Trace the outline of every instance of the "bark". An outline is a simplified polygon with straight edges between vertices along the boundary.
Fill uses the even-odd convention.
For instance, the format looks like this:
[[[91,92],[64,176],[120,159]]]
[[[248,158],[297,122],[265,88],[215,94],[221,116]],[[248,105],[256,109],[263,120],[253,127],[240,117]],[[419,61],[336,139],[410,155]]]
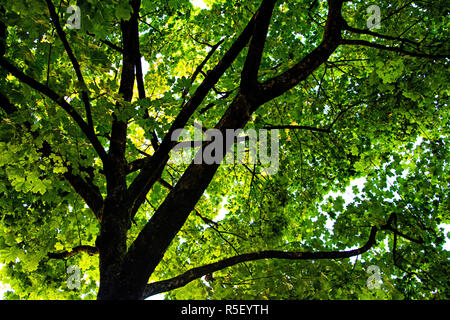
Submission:
[[[127,213],[127,209],[123,204],[127,202],[125,201],[117,193],[115,197],[107,197],[104,206],[100,234],[97,238],[96,243],[99,253],[100,288],[96,298],[101,299],[105,299],[111,296],[112,293],[116,291],[118,276],[120,272],[120,268],[127,249],[126,242],[128,228],[129,222]]]

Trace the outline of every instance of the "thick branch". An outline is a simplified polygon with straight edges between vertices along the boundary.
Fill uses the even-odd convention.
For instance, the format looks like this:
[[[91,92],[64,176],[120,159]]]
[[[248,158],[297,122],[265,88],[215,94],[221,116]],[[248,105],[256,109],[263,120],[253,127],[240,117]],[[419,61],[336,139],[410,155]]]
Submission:
[[[334,52],[341,42],[341,33],[344,23],[341,15],[341,11],[343,0],[328,0],[328,16],[323,39],[319,46],[307,55],[298,63],[280,75],[266,81],[259,86],[259,92],[255,102],[260,105],[277,97],[294,87],[302,81],[306,79],[309,75],[328,59],[330,55]]]
[[[147,285],[143,297],[144,299],[152,295],[172,290],[184,286],[190,282],[206,275],[240,263],[265,259],[309,260],[332,259],[338,259],[347,258],[365,253],[367,251],[376,243],[376,234],[378,230],[376,227],[372,227],[368,241],[361,247],[356,249],[345,251],[315,252],[291,252],[271,250],[239,255],[221,260],[220,261],[192,269],[176,277],[169,279],[152,283]]]
[[[255,89],[258,82],[257,78],[262,56],[273,11],[276,0],[272,0],[270,1],[263,1],[263,2],[257,14],[257,19],[247,55],[241,75],[241,90],[244,94]]]
[[[135,51],[134,53],[135,57],[136,79],[138,91],[139,99],[143,99],[146,97],[144,81],[144,74],[143,74],[141,57],[140,48],[140,43],[139,34],[138,30],[135,30]]]
[[[120,25],[122,36],[123,57],[122,62],[120,85],[118,91],[125,101],[130,102],[133,96],[134,83],[135,79],[135,66],[137,66],[137,61],[139,58],[139,68],[138,72],[140,72],[138,82],[139,95],[142,96],[146,94],[143,86],[142,71],[140,63],[140,56],[138,42],[139,39],[138,24],[137,20],[139,15],[139,9],[141,4],[140,0],[133,0],[131,3],[133,13],[128,21],[121,21]],[[110,176],[114,175],[120,176],[126,164],[125,154],[127,130],[127,121],[117,119],[115,112],[113,115],[114,118],[111,131],[110,148],[109,153],[115,161],[115,166],[107,170]],[[118,102],[116,107],[119,113],[121,106]],[[117,175],[117,170],[122,171]],[[123,181],[119,183],[123,184]]]
[[[138,236],[130,248],[125,258],[121,273],[122,280],[119,282],[129,284],[125,287],[118,288],[119,291],[125,292],[135,299],[139,299],[148,278],[160,261],[173,238],[183,225],[210,182],[218,168],[220,163],[208,164],[191,164],[168,195]],[[248,122],[250,115],[250,105],[242,94],[238,94],[229,108],[216,127],[225,134],[225,129],[229,128],[234,129],[242,128]],[[228,141],[225,150],[231,147],[232,142]]]
[[[56,253],[48,253],[48,257],[52,259],[65,259],[82,252],[88,253],[89,255],[93,255],[98,254],[98,249],[95,247],[87,245],[82,245],[75,247],[71,249],[73,250]]]

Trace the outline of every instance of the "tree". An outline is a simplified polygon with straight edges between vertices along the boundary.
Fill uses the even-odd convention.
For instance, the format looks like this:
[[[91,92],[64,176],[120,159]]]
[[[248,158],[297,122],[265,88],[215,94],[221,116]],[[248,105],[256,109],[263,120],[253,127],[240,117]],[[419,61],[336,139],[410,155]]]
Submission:
[[[141,299],[164,291],[171,298],[288,298],[292,299],[415,298],[448,298],[448,262],[443,225],[449,224],[449,198],[448,45],[448,9],[445,1],[377,1],[380,17],[365,1],[317,0],[208,1],[209,8],[199,9],[186,0],[168,1],[139,0],[77,1],[0,0],[0,110],[2,117],[0,135],[1,201],[0,248],[2,281],[13,287],[6,298],[56,298]],[[235,164],[175,161],[173,150],[183,129],[194,131],[193,126],[205,131],[212,128],[225,135],[228,130],[265,129],[280,140],[277,173],[265,175],[262,161],[244,161]],[[239,143],[206,139],[198,152],[218,143],[230,154]],[[263,145],[247,138],[246,147],[261,150]],[[78,267],[81,274],[67,274],[69,265]],[[346,200],[340,193],[352,188],[353,196]],[[75,288],[66,282],[79,275]]]

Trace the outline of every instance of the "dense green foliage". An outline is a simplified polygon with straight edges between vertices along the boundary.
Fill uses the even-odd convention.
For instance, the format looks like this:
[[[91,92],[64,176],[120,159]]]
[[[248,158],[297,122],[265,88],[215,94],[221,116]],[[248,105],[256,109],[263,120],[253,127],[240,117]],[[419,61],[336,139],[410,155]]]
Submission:
[[[195,267],[239,254],[272,249],[290,251],[338,251],[364,246],[372,226],[382,227],[391,218],[393,229],[377,232],[376,243],[368,252],[351,258],[313,261],[272,259],[245,262],[210,274],[166,294],[167,298],[182,299],[447,299],[450,293],[448,284],[449,252],[443,248],[447,238],[443,226],[450,223],[450,131],[448,97],[449,59],[436,56],[449,54],[449,18],[447,1],[380,1],[382,24],[372,31],[391,39],[343,30],[344,39],[361,39],[389,47],[401,48],[404,52],[343,44],[305,80],[287,92],[259,107],[245,128],[293,126],[279,131],[280,149],[279,172],[274,175],[263,175],[260,164],[221,165],[199,202],[168,249],[149,281],[169,279]],[[63,176],[69,171],[92,182],[105,197],[107,190],[101,160],[79,126],[52,100],[0,67],[0,91],[16,109],[14,113],[0,107],[0,264],[0,281],[13,288],[4,297],[10,299],[95,299],[99,282],[98,256],[83,252],[60,260],[50,256],[83,245],[94,246],[101,225],[83,199]],[[139,98],[137,87],[130,103],[118,94],[122,56],[113,46],[121,47],[120,19],[128,20],[132,12],[128,0],[80,0],[76,3],[54,1],[63,29],[80,66],[91,101],[96,136],[108,151],[113,115],[128,122],[126,158],[129,163],[154,152],[152,131],[162,139],[182,107],[212,68],[217,64],[261,4],[259,0],[208,0],[206,10],[194,6],[187,0],[142,0],[139,22],[140,52],[148,65],[144,70],[145,98]],[[7,27],[4,58],[26,74],[64,97],[80,115],[85,114],[80,83],[51,20],[45,0],[0,0],[1,20]],[[321,43],[328,8],[326,1],[278,1],[273,14],[258,75],[261,82],[288,70]],[[245,57],[245,48],[206,97],[186,127],[200,121],[207,129],[215,126],[237,93]],[[154,185],[132,222],[126,238],[129,246],[170,191],[161,183]],[[366,31],[368,1],[344,2],[342,13],[349,26]],[[188,165],[170,161],[160,177],[174,186]],[[67,18],[66,7],[77,3],[81,11],[81,29],[70,29],[63,25]],[[83,276],[79,291],[67,288],[67,266],[78,265]],[[379,290],[367,288],[368,266],[378,265],[383,282]],[[189,79],[214,44],[222,42],[192,84]],[[48,156],[41,155],[47,143],[53,150]],[[138,172],[126,176],[130,185]]]

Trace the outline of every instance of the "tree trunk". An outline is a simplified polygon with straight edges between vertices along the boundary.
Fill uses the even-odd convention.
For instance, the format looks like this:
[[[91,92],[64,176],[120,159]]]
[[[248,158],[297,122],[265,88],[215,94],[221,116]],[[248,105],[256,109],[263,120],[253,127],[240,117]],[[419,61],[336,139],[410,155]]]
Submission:
[[[126,236],[129,222],[127,218],[128,213],[127,209],[123,206],[124,201],[115,197],[111,197],[106,199],[103,210],[102,221],[99,235],[96,241],[96,245],[99,250],[99,260],[100,282],[100,286],[98,294],[98,299],[107,299],[112,293],[116,284],[117,275],[120,271],[120,267],[126,252]]]
[[[113,157],[109,157],[111,161],[105,166],[105,174],[107,181],[107,196],[104,201],[101,213],[100,233],[96,240],[96,246],[99,251],[100,286],[97,299],[109,299],[116,291],[118,277],[122,263],[127,251],[127,232],[131,225],[129,211],[127,204],[127,192],[125,162]]]

